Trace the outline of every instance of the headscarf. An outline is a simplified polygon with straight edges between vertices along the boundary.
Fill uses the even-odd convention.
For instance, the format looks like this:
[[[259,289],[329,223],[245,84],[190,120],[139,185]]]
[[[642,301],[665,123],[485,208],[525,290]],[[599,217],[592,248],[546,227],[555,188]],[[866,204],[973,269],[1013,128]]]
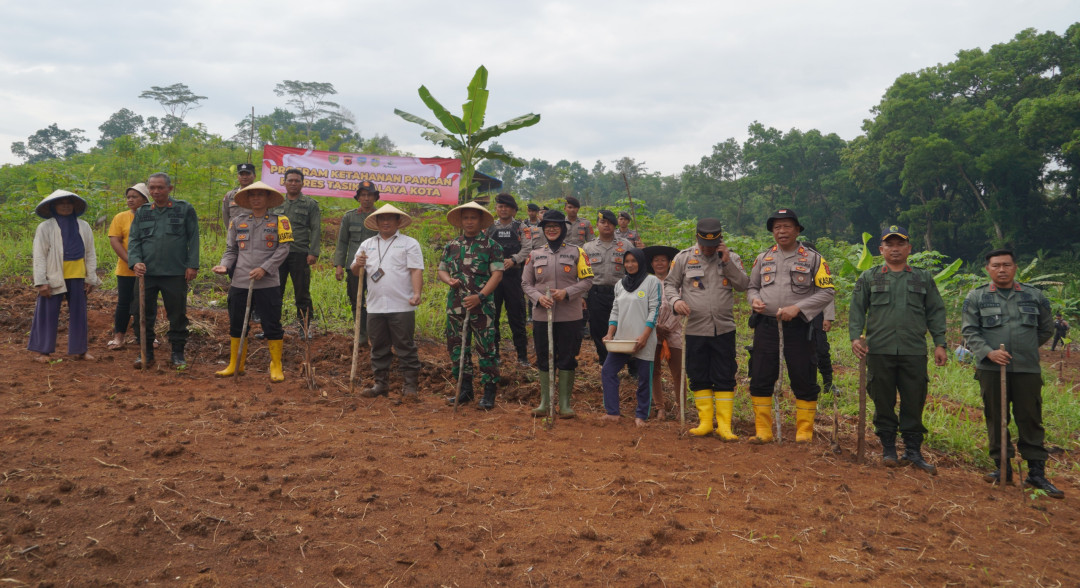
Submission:
[[[636,260],[638,264],[638,268],[637,272],[632,274],[627,271],[621,281],[623,287],[626,292],[635,292],[649,274],[646,267],[645,256],[644,252],[640,249],[636,248],[630,248],[624,255],[625,262],[626,256],[633,256]],[[624,262],[624,269],[626,267]]]
[[[547,241],[552,252],[557,251],[562,245],[567,234],[567,227],[565,223],[561,222],[548,221],[547,223],[541,222],[539,226]],[[560,229],[560,233],[559,237],[553,240],[548,238],[544,227],[548,224],[557,224]]]
[[[78,220],[74,212],[63,216],[57,213],[56,208],[56,204],[51,205],[53,216],[59,226],[61,233],[63,249],[63,261],[76,261],[84,258],[85,254],[84,244],[79,229]]]

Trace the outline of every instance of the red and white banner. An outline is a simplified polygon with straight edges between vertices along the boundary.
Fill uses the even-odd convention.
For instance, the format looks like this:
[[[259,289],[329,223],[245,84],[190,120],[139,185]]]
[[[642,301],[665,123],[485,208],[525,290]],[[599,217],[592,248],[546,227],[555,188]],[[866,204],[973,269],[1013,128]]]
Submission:
[[[271,145],[264,145],[261,182],[280,187],[284,194],[284,172],[290,168],[300,169],[304,174],[304,195],[354,198],[359,182],[367,180],[375,183],[380,193],[380,199],[389,201],[457,205],[462,164],[459,159],[402,157],[330,152]]]

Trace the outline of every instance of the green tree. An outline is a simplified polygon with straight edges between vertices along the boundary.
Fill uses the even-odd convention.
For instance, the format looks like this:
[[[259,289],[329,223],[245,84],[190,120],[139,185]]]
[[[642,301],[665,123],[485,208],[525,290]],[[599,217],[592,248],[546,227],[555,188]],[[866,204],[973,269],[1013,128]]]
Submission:
[[[489,92],[487,88],[487,69],[481,65],[476,71],[467,88],[467,101],[463,104],[461,117],[452,114],[432,96],[423,84],[418,90],[421,99],[432,111],[443,128],[422,118],[397,109],[393,112],[404,119],[427,128],[421,136],[437,145],[452,149],[462,162],[459,202],[464,202],[471,199],[475,189],[473,177],[476,166],[485,159],[495,159],[516,167],[524,165],[525,161],[504,153],[495,152],[481,148],[486,141],[511,131],[534,125],[540,121],[540,115],[532,113],[513,118],[500,124],[484,127]]]
[[[11,152],[29,163],[33,163],[53,159],[65,159],[80,152],[77,144],[90,141],[83,136],[84,130],[76,128],[70,130],[60,129],[57,124],[53,124],[30,135],[25,143],[21,141],[13,142],[11,146]]]
[[[151,86],[151,90],[145,90],[138,97],[142,99],[153,99],[161,105],[167,116],[175,117],[182,122],[189,111],[200,107],[199,102],[208,98],[194,94],[186,84],[177,83],[169,86]]]
[[[288,96],[287,105],[292,108],[297,119],[304,122],[306,127],[309,146],[314,147],[313,129],[319,119],[327,119],[327,126],[333,127],[333,130],[340,129],[343,125],[355,123],[350,113],[344,112],[339,104],[325,98],[338,93],[332,83],[322,82],[305,82],[297,80],[285,80],[275,86],[274,93],[278,96]]]
[[[112,141],[122,136],[129,135],[137,135],[142,130],[144,123],[143,117],[126,108],[122,109],[114,113],[103,123],[98,128],[101,132],[101,136],[98,142],[98,147],[103,147]]]

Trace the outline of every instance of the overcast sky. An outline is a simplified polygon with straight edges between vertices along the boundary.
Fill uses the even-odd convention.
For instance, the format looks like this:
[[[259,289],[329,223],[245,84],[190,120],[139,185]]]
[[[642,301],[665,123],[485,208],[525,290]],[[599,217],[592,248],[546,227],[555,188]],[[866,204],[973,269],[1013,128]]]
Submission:
[[[464,1],[227,2],[183,0],[168,2],[35,2],[0,0],[7,24],[0,45],[0,163],[17,163],[9,145],[55,122],[62,128],[82,128],[94,143],[101,136],[98,128],[113,112],[126,107],[144,116],[163,116],[158,103],[137,97],[146,88],[182,82],[207,99],[186,120],[204,123],[211,132],[228,137],[253,106],[262,115],[285,103],[272,89],[284,79],[333,83],[339,94],[333,98],[355,114],[360,135],[386,134],[402,149],[424,156],[450,155],[419,138],[420,128],[393,115],[394,107],[434,120],[415,92],[422,83],[449,109],[459,113],[469,79],[481,63],[489,69],[488,125],[530,112],[542,114],[539,125],[505,135],[500,142],[519,157],[579,161],[588,168],[630,155],[650,170],[676,174],[727,138],[745,139],[747,126],[756,120],[781,130],[815,128],[851,140],[897,75],[950,61],[958,51],[1006,42],[1024,28],[1061,33],[1080,18],[1080,3],[1075,0],[915,0],[906,2],[799,0],[777,1]]]

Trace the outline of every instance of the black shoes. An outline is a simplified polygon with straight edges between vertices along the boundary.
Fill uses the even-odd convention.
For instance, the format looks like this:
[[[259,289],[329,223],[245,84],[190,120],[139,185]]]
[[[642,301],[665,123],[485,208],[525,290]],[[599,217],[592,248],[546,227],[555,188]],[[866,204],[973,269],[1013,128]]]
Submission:
[[[482,398],[478,404],[478,408],[482,410],[491,410],[495,407],[496,383],[489,383],[484,385],[484,392]]]
[[[466,373],[461,375],[461,389],[458,395],[452,395],[447,398],[447,403],[450,407],[455,405],[455,400],[458,405],[465,405],[471,402],[474,397],[473,374]]]
[[[1039,460],[1028,460],[1029,474],[1024,482],[1025,486],[1034,488],[1042,491],[1052,498],[1059,499],[1064,499],[1064,492],[1055,487],[1045,476],[1045,461]]]

